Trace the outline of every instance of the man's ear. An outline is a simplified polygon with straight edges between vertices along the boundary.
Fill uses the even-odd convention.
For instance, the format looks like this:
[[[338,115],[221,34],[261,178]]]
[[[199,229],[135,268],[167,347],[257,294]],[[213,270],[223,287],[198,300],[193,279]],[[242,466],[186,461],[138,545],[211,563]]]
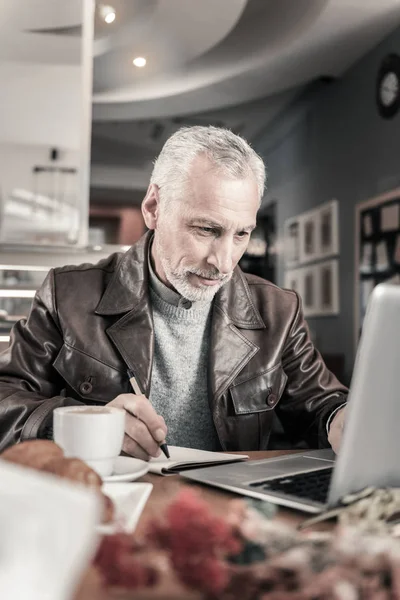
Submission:
[[[147,190],[145,197],[142,202],[141,208],[143,217],[146,225],[149,230],[155,230],[159,216],[159,187],[155,184],[150,184]]]

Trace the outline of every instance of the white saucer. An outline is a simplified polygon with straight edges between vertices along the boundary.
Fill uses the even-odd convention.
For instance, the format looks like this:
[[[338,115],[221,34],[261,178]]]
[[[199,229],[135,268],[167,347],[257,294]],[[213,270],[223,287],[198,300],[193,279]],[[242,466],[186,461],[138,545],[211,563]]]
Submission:
[[[110,497],[114,504],[115,510],[115,517],[112,523],[97,526],[97,531],[102,534],[110,534],[121,531],[127,533],[132,533],[135,529],[141,514],[153,487],[150,483],[134,482],[136,483],[107,483],[103,484],[102,489],[103,493]]]
[[[133,481],[147,473],[149,467],[148,463],[142,460],[127,456],[119,456],[116,460],[113,473],[109,476],[103,478],[103,482],[107,483],[116,482],[128,482]]]

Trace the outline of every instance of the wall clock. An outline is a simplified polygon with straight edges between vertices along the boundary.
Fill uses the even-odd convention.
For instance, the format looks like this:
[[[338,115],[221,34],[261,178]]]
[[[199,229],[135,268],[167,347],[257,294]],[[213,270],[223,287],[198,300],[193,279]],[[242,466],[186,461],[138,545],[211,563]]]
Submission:
[[[390,119],[396,114],[400,107],[400,57],[396,54],[390,54],[383,59],[379,69],[376,84],[376,98],[379,114],[384,118]]]

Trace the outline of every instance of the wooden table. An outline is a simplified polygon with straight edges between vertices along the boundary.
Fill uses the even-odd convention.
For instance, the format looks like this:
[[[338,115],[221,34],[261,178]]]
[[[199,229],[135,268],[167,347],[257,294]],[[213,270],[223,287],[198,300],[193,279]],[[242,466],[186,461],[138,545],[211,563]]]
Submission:
[[[152,474],[148,474],[137,481],[149,482],[153,484],[153,489],[142,515],[137,528],[137,535],[141,535],[150,519],[159,516],[182,488],[189,486],[196,489],[209,504],[213,512],[223,515],[226,511],[226,504],[229,499],[238,498],[238,495],[224,490],[194,483],[182,478],[178,475],[164,477]],[[173,582],[169,581],[160,589],[155,590],[133,591],[126,593],[114,593],[109,596],[110,600],[161,600],[197,600],[201,598],[198,594],[183,590]],[[304,513],[279,507],[276,518],[296,526],[308,516]],[[254,460],[298,452],[290,450],[286,451],[272,451],[248,452],[250,460]]]

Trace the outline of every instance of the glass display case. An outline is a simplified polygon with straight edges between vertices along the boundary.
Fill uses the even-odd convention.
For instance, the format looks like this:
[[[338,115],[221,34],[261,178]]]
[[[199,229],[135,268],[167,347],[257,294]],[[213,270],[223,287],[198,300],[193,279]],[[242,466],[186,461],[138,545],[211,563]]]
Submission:
[[[76,265],[84,263],[95,263],[115,252],[125,252],[130,246],[117,246],[113,245],[90,247],[74,250],[57,247],[41,247],[35,246],[22,248],[16,245],[0,246],[0,350],[6,348],[9,342],[10,331],[13,325],[20,319],[28,316],[34,295],[43,282],[50,268],[67,265]]]
[[[5,264],[0,264],[0,340],[3,344],[7,344],[9,339],[9,332],[13,324],[20,319],[28,315],[35,291],[40,287],[50,267],[37,267],[33,265]]]

